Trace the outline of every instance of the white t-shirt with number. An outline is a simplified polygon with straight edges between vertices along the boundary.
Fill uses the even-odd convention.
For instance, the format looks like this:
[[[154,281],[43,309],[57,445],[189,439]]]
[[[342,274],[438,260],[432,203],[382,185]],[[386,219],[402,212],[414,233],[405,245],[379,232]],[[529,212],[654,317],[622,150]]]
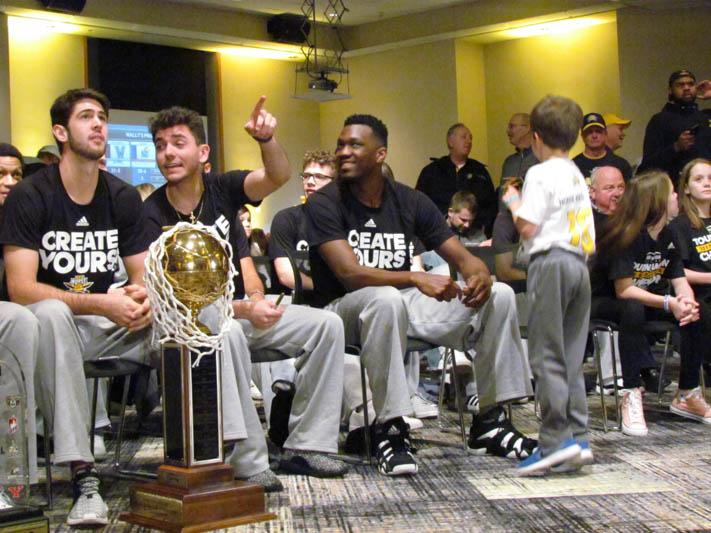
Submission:
[[[522,193],[522,203],[515,215],[539,226],[538,232],[529,240],[523,240],[524,250],[530,255],[546,251],[554,247],[565,249],[584,256],[590,256],[595,250],[595,232],[592,211],[587,184],[576,165],[568,159],[555,157],[532,167],[527,173]]]

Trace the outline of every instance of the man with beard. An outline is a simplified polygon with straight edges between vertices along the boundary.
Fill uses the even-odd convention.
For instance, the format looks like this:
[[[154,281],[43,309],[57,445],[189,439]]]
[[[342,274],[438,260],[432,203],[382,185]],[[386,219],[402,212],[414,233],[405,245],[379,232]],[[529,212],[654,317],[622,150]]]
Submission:
[[[52,131],[62,154],[61,163],[48,166],[18,183],[4,205],[4,219],[0,240],[4,247],[7,288],[11,301],[27,306],[37,318],[40,324],[37,369],[37,402],[54,433],[54,464],[69,464],[76,499],[67,519],[68,525],[103,525],[108,523],[107,508],[99,492],[99,481],[90,447],[89,431],[90,413],[82,360],[97,358],[106,353],[143,362],[150,352],[148,329],[151,319],[149,304],[143,283],[144,261],[149,242],[144,236],[141,199],[133,187],[98,168],[106,147],[109,101],[104,95],[91,89],[73,89],[57,98],[51,108]],[[128,283],[122,288],[109,291],[121,257],[128,273]]]
[[[686,163],[695,158],[711,158],[711,109],[700,110],[696,102],[697,97],[706,98],[707,96],[704,90],[699,94],[694,74],[687,69],[672,72],[668,81],[668,101],[660,112],[653,116],[646,127],[643,149],[643,158],[639,170],[657,168],[666,171],[675,184],[681,169]]]

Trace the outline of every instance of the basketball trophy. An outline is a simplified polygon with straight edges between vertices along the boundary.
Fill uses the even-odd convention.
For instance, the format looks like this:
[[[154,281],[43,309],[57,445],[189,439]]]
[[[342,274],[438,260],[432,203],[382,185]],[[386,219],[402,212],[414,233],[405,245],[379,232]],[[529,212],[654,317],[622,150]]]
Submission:
[[[167,531],[202,531],[272,519],[276,515],[266,512],[263,487],[234,480],[232,467],[224,464],[223,450],[221,396],[221,355],[223,339],[229,329],[232,318],[232,302],[234,269],[230,244],[220,237],[214,228],[195,223],[180,222],[164,232],[151,246],[146,260],[145,279],[153,317],[154,338],[161,343],[163,402],[164,464],[158,468],[158,482],[133,486],[130,492],[131,512],[120,515],[123,521]],[[197,319],[201,309],[209,304],[215,306],[219,314],[219,330],[215,335]]]
[[[28,449],[27,420],[27,398],[25,377],[16,355],[4,344],[0,343],[0,531],[49,531],[48,521],[40,510],[31,506],[29,502],[30,478],[30,459]]]

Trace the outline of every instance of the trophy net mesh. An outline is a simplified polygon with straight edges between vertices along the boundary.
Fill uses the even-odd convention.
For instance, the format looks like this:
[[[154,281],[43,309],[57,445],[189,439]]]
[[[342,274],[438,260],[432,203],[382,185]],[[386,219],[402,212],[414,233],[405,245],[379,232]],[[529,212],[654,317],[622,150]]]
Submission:
[[[201,357],[222,349],[223,340],[230,327],[233,316],[232,300],[234,291],[234,277],[237,273],[232,261],[233,252],[230,243],[221,237],[215,228],[198,223],[180,222],[161,235],[158,239],[151,244],[145,263],[145,282],[153,316],[153,343],[175,342],[186,346],[199,355],[193,366],[198,366]],[[218,309],[217,332],[213,334],[204,333],[196,324],[197,317],[193,320],[192,311],[177,298],[173,287],[167,278],[164,267],[165,255],[165,243],[177,232],[183,230],[198,230],[207,233],[216,239],[224,248],[228,256],[228,279],[222,294],[212,303]]]

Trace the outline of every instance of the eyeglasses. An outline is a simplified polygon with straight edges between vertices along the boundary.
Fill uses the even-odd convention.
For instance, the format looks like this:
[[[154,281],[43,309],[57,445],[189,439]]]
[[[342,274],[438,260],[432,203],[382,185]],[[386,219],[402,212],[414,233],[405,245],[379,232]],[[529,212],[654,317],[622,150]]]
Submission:
[[[317,182],[321,182],[332,181],[333,177],[318,173],[303,173],[299,175],[303,181],[307,181],[312,178]]]

